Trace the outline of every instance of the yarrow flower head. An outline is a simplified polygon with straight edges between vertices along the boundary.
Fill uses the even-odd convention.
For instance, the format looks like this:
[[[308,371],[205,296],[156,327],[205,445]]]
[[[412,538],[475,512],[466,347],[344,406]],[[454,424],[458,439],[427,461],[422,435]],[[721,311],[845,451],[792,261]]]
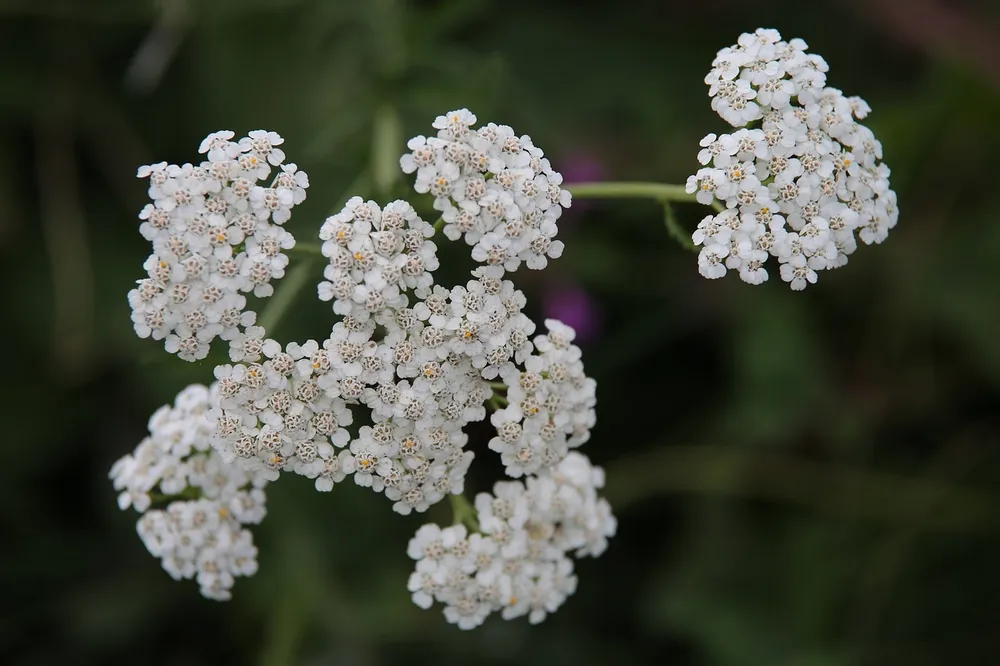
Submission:
[[[445,528],[430,523],[421,527],[409,544],[407,553],[417,564],[407,584],[415,604],[428,609],[436,602],[443,604],[445,619],[465,630],[479,626],[490,614],[498,612],[507,620],[527,615],[532,625],[542,621],[576,591],[577,581],[570,552],[577,557],[601,555],[617,528],[608,503],[596,495],[604,483],[603,469],[593,467],[584,455],[573,452],[552,470],[524,481],[496,482],[493,493],[480,493],[474,502],[479,521],[473,534],[462,523]]]
[[[178,394],[175,404],[161,407],[149,420],[149,435],[129,454],[116,461],[109,474],[119,495],[119,506],[124,510],[131,506],[143,514],[137,524],[138,534],[151,554],[161,559],[163,568],[176,580],[196,578],[204,597],[220,600],[229,600],[235,577],[252,575],[257,569],[257,552],[250,532],[241,526],[260,523],[265,515],[265,477],[225,463],[211,448],[213,429],[206,417],[215,389],[193,384]],[[162,508],[151,509],[154,501],[167,504]]]
[[[433,282],[432,273],[439,265],[436,255],[436,245],[429,239],[434,233],[433,227],[418,216],[410,204],[403,201],[394,201],[382,209],[373,201],[364,202],[359,196],[348,201],[343,210],[325,221],[319,235],[324,242],[321,252],[331,260],[324,274],[326,280],[319,285],[319,299],[332,300],[336,314],[365,317],[405,307],[407,300],[404,294],[410,289],[418,298],[427,297]]]
[[[896,195],[889,187],[889,168],[881,162],[883,148],[870,129],[858,122],[871,110],[865,101],[825,85],[828,66],[820,56],[806,52],[806,43],[798,38],[785,43],[776,30],[758,29],[755,33],[741,35],[737,44],[719,51],[706,81],[714,110],[732,126],[742,128],[731,134],[709,134],[702,140],[698,160],[704,167],[688,179],[687,188],[703,205],[721,201],[726,211],[704,218],[691,238],[701,249],[698,271],[712,280],[736,269],[745,282],[758,285],[769,278],[765,265],[770,256],[778,260],[780,277],[797,291],[817,281],[817,272],[844,266],[857,247],[857,238],[867,245],[881,243],[898,221]]]
[[[289,218],[292,208],[304,200],[309,178],[293,164],[283,164],[285,154],[276,147],[284,141],[276,133],[259,130],[234,143],[232,131],[215,132],[204,139],[199,150],[209,158],[198,166],[161,163],[139,167],[138,177],[148,179],[151,202],[140,213],[140,232],[152,245],[153,252],[143,266],[147,274],[128,295],[136,335],[164,341],[166,350],[189,362],[206,358],[212,339],[233,340],[255,322],[256,314],[246,310],[246,292],[265,298],[273,293],[272,280],[282,277],[289,258],[282,252],[294,246],[294,238],[281,227]],[[274,166],[279,169],[268,184]]]
[[[563,179],[527,135],[518,136],[510,126],[488,123],[474,130],[477,117],[465,108],[438,117],[433,123],[438,135],[430,137],[416,136],[407,144],[410,151],[399,160],[403,173],[416,173],[415,191],[433,195],[435,208],[442,212],[445,236],[454,241],[461,237],[473,247],[472,256],[475,261],[514,272],[523,262],[530,269],[544,269],[549,258],[558,258],[563,252],[563,242],[556,240],[558,218],[571,203],[571,195],[562,187]]]
[[[240,526],[263,518],[263,486],[288,472],[309,478],[324,493],[347,479],[386,496],[396,513],[422,512],[449,496],[462,496],[472,459],[465,426],[489,418],[497,433],[488,444],[514,479],[477,498],[478,533],[469,535],[463,527],[424,527],[417,540],[438,539],[443,545],[418,557],[418,579],[432,586],[413,598],[426,607],[434,598],[446,604],[449,620],[469,629],[495,610],[537,622],[556,609],[577,586],[569,553],[599,555],[616,528],[607,503],[595,497],[604,474],[574,449],[588,440],[595,421],[596,383],[586,376],[573,329],[554,319],[546,320],[544,334],[524,312],[528,299],[505,275],[523,263],[536,270],[563,253],[555,223],[571,199],[540,150],[506,126],[491,124],[475,129],[476,116],[463,109],[435,119],[436,137],[413,139],[401,167],[417,174],[416,191],[431,193],[443,219],[431,226],[404,200],[383,205],[354,196],[318,230],[327,263],[316,293],[339,316],[325,339],[286,343],[271,338],[245,307],[244,292],[269,296],[271,279],[282,276],[293,239],[280,226],[305,195],[308,178],[285,160],[280,135],[258,130],[235,142],[231,131],[212,133],[200,146],[209,159],[199,167],[156,165],[139,170],[153,185],[141,232],[155,244],[148,277],[130,296],[138,332],[166,338],[167,349],[190,361],[204,357],[214,336],[228,340],[230,363],[216,365],[212,388],[190,387],[151,420],[151,436],[111,470],[122,505],[145,511],[138,528],[146,546],[178,578],[197,576],[206,597],[228,598],[234,576],[253,574],[257,558],[249,533]],[[464,236],[480,265],[464,283],[448,289],[433,280],[439,265],[434,235],[440,226],[451,240]],[[214,309],[200,305],[209,291],[223,303]],[[257,185],[275,167],[282,168],[268,188]],[[200,315],[205,325],[189,326]]]

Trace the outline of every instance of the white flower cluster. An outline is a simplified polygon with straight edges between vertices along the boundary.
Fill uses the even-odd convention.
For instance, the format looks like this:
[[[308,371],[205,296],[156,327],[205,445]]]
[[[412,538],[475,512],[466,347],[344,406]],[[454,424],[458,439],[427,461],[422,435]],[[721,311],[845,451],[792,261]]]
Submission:
[[[596,495],[604,483],[604,472],[576,451],[543,475],[529,477],[525,482],[496,482],[493,494],[481,493],[475,499],[480,531],[469,534],[464,524],[443,528],[431,523],[421,527],[409,544],[407,554],[418,562],[407,584],[415,604],[427,609],[436,601],[445,605],[444,614],[448,621],[468,630],[479,625],[492,613],[499,611],[505,620],[527,615],[532,624],[540,622],[574,593],[577,584],[570,552],[578,556],[600,556],[617,527],[607,502]]]
[[[500,453],[508,475],[515,478],[528,474],[534,474],[563,460],[571,449],[586,442],[596,421],[596,382],[584,374],[580,349],[571,343],[576,335],[573,329],[556,320],[548,319],[545,323],[549,333],[535,337],[535,346],[540,353],[526,358],[523,369],[507,366],[501,375],[509,387],[506,396],[509,406],[495,412],[490,418],[498,433],[488,444],[491,449]]]
[[[562,253],[555,222],[570,202],[559,175],[527,137],[492,123],[474,131],[475,116],[463,109],[437,118],[438,137],[413,139],[401,162],[404,172],[417,171],[416,192],[432,192],[448,238],[464,235],[480,265],[465,284],[449,289],[435,283],[433,273],[439,266],[433,226],[421,219],[409,203],[397,200],[383,207],[356,196],[318,232],[327,264],[316,294],[341,317],[325,340],[283,344],[271,339],[244,308],[243,291],[269,294],[269,279],[281,276],[286,261],[279,251],[294,242],[279,225],[304,195],[305,177],[288,166],[270,188],[237,184],[281,161],[277,135],[258,133],[233,144],[231,133],[211,135],[201,147],[210,159],[200,167],[148,167],[155,204],[143,214],[163,226],[143,225],[164,268],[131,294],[139,322],[156,310],[163,325],[142,330],[167,339],[168,350],[201,359],[216,334],[229,341],[231,364],[216,365],[213,388],[189,389],[151,425],[151,438],[111,470],[124,505],[148,509],[151,492],[197,498],[145,514],[139,525],[144,542],[176,578],[197,575],[206,596],[227,597],[233,576],[250,574],[257,567],[251,539],[239,525],[263,518],[261,485],[287,472],[310,478],[321,492],[348,478],[388,497],[397,513],[423,512],[449,495],[462,495],[472,458],[465,426],[485,419],[490,405],[497,434],[489,443],[516,482],[496,484],[497,500],[485,494],[477,498],[482,533],[468,535],[462,527],[449,528],[448,558],[428,554],[417,570],[442,584],[433,596],[449,605],[449,618],[469,628],[497,609],[507,618],[527,614],[537,623],[573,592],[576,582],[567,552],[598,555],[616,526],[606,502],[595,497],[604,475],[573,449],[587,441],[595,421],[595,381],[586,376],[572,328],[548,319],[544,335],[524,312],[526,297],[504,275],[524,262],[537,270]],[[185,284],[199,304],[211,285],[234,313],[227,319],[203,306],[162,300]],[[210,225],[207,244],[195,242],[194,220]],[[454,565],[461,543],[481,556]],[[207,323],[199,328],[184,327],[189,313],[198,310]],[[253,280],[253,265],[263,261],[269,267],[267,281]],[[181,270],[194,258],[202,263],[196,279]],[[222,265],[235,271],[223,281]]]
[[[554,240],[558,219],[571,202],[570,193],[561,187],[563,179],[526,134],[519,137],[509,126],[490,123],[473,130],[477,117],[465,108],[435,118],[433,127],[438,130],[436,137],[417,136],[407,143],[410,152],[400,159],[402,170],[407,174],[416,172],[415,191],[434,195],[434,207],[443,213],[444,233],[451,241],[463,237],[473,247],[472,256],[478,262],[514,272],[524,261],[529,269],[544,269],[549,258],[558,258],[564,250],[563,242]]]
[[[123,510],[131,506],[143,514],[137,524],[138,533],[150,553],[161,559],[163,568],[176,580],[196,578],[204,596],[218,600],[230,599],[234,577],[252,575],[257,569],[257,552],[250,532],[241,526],[259,523],[265,516],[264,478],[223,462],[210,446],[214,430],[206,415],[213,400],[213,389],[193,384],[178,394],[175,404],[162,406],[149,420],[149,434],[132,453],[121,458],[112,467],[110,476],[119,495],[119,505]],[[156,494],[170,503],[163,509],[150,509]],[[181,499],[194,493],[198,499]]]
[[[325,221],[319,235],[324,242],[321,252],[331,260],[324,273],[326,281],[320,283],[318,294],[321,301],[333,301],[336,314],[364,316],[407,306],[406,290],[411,290],[419,298],[426,297],[433,282],[432,272],[439,267],[435,244],[428,239],[435,233],[433,227],[418,216],[410,204],[400,200],[389,203],[383,211],[374,201],[364,202],[360,196],[348,200],[343,210]]]
[[[373,342],[374,320],[365,324],[350,316],[336,326],[322,348],[313,340],[302,345],[290,344],[283,350],[275,341],[267,340],[262,347],[267,360],[259,364],[216,367],[220,395],[219,406],[210,416],[216,425],[214,445],[225,460],[274,480],[282,470],[315,479],[316,490],[327,491],[351,474],[357,484],[387,494],[397,512],[423,511],[449,493],[460,493],[473,454],[463,449],[468,437],[461,431],[466,422],[486,416],[482,404],[491,393],[484,381],[475,378],[467,367],[463,375],[457,359],[428,360],[416,369],[413,344],[399,336],[395,346]],[[353,442],[346,428],[355,421],[351,406],[369,406],[374,425],[361,427]],[[396,379],[400,363],[413,369],[413,381]],[[445,396],[448,385],[453,392]]]
[[[776,30],[759,29],[753,34],[743,34],[734,46],[720,50],[706,79],[713,109],[731,125],[742,128],[732,134],[710,134],[702,140],[698,160],[705,166],[687,180],[687,191],[705,205],[720,200],[727,210],[703,219],[693,237],[694,244],[703,246],[699,256],[699,271],[704,277],[716,279],[735,269],[746,283],[759,284],[769,279],[765,264],[770,255],[778,259],[781,278],[797,291],[817,281],[817,271],[844,266],[857,247],[855,232],[864,244],[882,243],[898,220],[896,196],[889,186],[889,168],[880,162],[883,149],[869,128],[857,122],[871,110],[863,100],[826,86],[827,64],[820,56],[806,53],[806,44],[800,38],[784,42]]]
[[[466,424],[486,418],[485,403],[494,393],[487,379],[501,376],[510,384],[504,399],[512,403],[492,416],[499,434],[489,445],[500,454],[510,476],[534,473],[560,462],[572,448],[585,442],[595,421],[595,382],[585,376],[572,329],[554,320],[545,321],[550,333],[529,339],[535,325],[521,311],[526,299],[510,282],[491,275],[493,269],[485,267],[476,270],[477,279],[448,291],[438,286],[413,308],[385,309],[366,319],[368,312],[344,317],[321,347],[316,341],[282,347],[274,340],[263,340],[254,363],[217,366],[219,405],[209,416],[216,426],[214,445],[224,459],[274,481],[283,470],[315,479],[317,490],[326,491],[352,473],[357,484],[385,493],[399,513],[421,512],[447,495],[461,493],[473,453],[464,450]],[[345,428],[354,422],[353,408],[364,406],[374,425],[361,427],[353,441]]]
[[[208,156],[199,166],[161,163],[140,167],[137,176],[150,179],[150,203],[140,212],[140,233],[153,244],[153,252],[143,266],[147,274],[128,295],[137,336],[164,340],[166,350],[188,361],[204,359],[214,338],[232,340],[255,321],[256,314],[245,310],[248,291],[261,298],[272,295],[271,280],[282,277],[288,258],[281,252],[294,246],[294,238],[280,226],[289,220],[291,209],[305,199],[308,177],[293,164],[283,164],[282,138],[274,132],[258,130],[234,142],[231,130],[212,133],[201,144],[200,151]],[[269,185],[258,184],[271,176],[272,166],[281,168]]]

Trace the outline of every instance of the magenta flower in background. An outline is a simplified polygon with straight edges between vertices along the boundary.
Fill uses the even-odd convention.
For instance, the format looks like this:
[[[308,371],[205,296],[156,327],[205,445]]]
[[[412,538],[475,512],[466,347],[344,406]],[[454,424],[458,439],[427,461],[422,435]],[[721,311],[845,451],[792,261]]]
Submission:
[[[599,304],[589,295],[587,291],[577,284],[565,284],[550,286],[543,294],[543,308],[544,318],[556,318],[576,330],[576,344],[584,344],[597,340],[600,336],[602,325],[602,316]]]

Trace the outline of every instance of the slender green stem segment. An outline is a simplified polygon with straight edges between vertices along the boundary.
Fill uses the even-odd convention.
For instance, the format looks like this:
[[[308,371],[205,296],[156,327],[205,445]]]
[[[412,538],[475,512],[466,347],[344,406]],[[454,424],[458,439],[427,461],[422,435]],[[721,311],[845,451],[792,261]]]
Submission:
[[[272,330],[288,311],[298,294],[308,281],[310,270],[312,266],[312,260],[304,259],[289,269],[284,279],[279,283],[279,287],[264,309],[256,325],[263,327],[267,335],[273,335]]]
[[[290,254],[306,256],[322,257],[322,245],[318,243],[297,242],[294,246],[286,251]]]
[[[200,499],[204,496],[200,488],[189,486],[179,493],[175,494],[166,494],[153,492],[149,493],[150,500],[154,504],[164,504],[181,500],[195,500]]]
[[[686,249],[697,253],[698,251],[690,236],[681,226],[678,222],[671,203],[667,201],[663,201],[665,225],[669,236],[675,240]]]
[[[689,202],[696,202],[695,195],[687,193],[682,185],[645,182],[597,182],[595,183],[576,183],[567,185],[566,189],[570,191],[574,198],[602,198],[606,199],[617,198],[646,198],[664,201]]]
[[[435,234],[443,229],[446,223],[443,216],[434,223],[433,227]]]
[[[566,185],[566,189],[571,192],[574,198],[591,199],[651,199],[662,202],[691,203],[698,203],[695,194],[687,193],[684,185],[646,182],[599,182],[597,183],[579,183]],[[720,213],[724,210],[723,204],[713,200],[712,207]]]
[[[504,408],[510,404],[506,397],[494,393],[488,400],[487,403],[493,411],[497,411]]]
[[[472,532],[479,532],[480,528],[477,511],[464,494],[451,494],[449,498],[453,514],[453,524],[463,524]]]

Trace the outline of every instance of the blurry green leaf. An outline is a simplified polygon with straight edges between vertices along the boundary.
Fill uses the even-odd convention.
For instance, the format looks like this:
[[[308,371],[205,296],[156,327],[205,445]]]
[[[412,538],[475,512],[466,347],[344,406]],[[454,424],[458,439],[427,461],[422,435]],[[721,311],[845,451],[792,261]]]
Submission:
[[[378,109],[374,118],[372,146],[372,179],[375,192],[383,196],[390,192],[401,176],[399,160],[405,149],[405,142],[403,138],[401,125],[398,113],[395,108],[389,105],[384,105]]]

